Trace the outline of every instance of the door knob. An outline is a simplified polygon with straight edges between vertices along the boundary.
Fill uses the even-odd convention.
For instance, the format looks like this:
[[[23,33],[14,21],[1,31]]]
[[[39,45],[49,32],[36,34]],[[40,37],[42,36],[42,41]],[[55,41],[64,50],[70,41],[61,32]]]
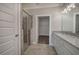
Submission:
[[[19,35],[20,34],[16,34],[15,37],[18,37]]]

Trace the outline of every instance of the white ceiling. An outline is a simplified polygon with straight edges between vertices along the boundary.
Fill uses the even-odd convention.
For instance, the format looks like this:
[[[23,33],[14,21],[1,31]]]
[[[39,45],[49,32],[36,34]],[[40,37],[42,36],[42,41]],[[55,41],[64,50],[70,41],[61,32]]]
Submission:
[[[45,14],[50,14],[55,12],[59,12],[63,10],[64,8],[62,7],[64,7],[68,4],[66,3],[23,3],[22,6],[23,10],[24,10],[30,14],[30,15],[34,15]]]
[[[63,6],[65,4],[61,3],[23,3],[22,5],[24,9],[35,9],[42,8],[55,7]]]
[[[53,14],[55,12],[60,12],[64,10],[64,8],[66,8],[68,4],[69,6],[69,3],[23,3],[22,6],[23,10],[25,10],[27,12],[32,15],[45,14],[51,14],[52,13]],[[74,4],[76,5],[76,9],[79,8],[79,4],[78,3]]]

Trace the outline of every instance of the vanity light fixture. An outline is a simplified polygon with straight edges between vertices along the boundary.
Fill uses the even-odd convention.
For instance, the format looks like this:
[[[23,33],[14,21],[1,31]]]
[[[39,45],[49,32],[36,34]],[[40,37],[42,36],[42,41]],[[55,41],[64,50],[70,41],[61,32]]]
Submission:
[[[72,10],[72,9],[76,7],[74,3],[70,4],[64,9],[64,11],[61,12],[63,13],[67,13],[67,12]]]

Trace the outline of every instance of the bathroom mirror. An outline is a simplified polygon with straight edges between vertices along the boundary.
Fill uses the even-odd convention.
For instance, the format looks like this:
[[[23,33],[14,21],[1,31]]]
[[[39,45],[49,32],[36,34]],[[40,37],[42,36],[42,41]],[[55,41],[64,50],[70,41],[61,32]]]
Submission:
[[[62,31],[74,32],[73,31],[73,14],[68,13],[66,14],[62,14]]]
[[[62,22],[61,20],[62,26],[61,24],[62,31],[66,31],[74,33],[78,33],[79,31],[79,8],[78,4],[76,4],[76,8],[72,9],[73,10],[66,12],[68,13],[62,13],[62,18],[61,16]]]
[[[74,31],[75,33],[79,33],[79,13],[75,13],[74,17],[75,15],[74,20]]]

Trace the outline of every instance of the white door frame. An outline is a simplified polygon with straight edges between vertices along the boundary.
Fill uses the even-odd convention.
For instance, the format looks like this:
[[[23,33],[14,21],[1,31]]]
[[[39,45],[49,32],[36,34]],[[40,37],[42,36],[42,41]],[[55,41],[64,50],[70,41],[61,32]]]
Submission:
[[[37,36],[36,40],[37,38],[37,44],[38,42],[38,36],[39,38],[38,31],[39,33],[38,28],[38,19],[39,21],[38,17],[45,16],[49,16],[49,45],[51,45],[51,33],[52,35],[51,28],[51,15],[36,15],[36,21],[37,19],[36,24],[37,22],[36,26]]]
[[[75,13],[74,12],[73,19],[73,33],[76,33],[76,15],[79,14],[79,12]]]
[[[17,17],[18,15],[17,20],[17,25],[19,37],[18,38],[18,46],[19,44],[18,51],[19,49],[18,54],[21,55],[21,50],[22,46],[21,48],[22,41],[21,43],[22,39],[22,34],[21,29],[22,31],[21,27],[22,29],[22,17],[21,13],[22,11],[20,2],[18,5],[17,3]]]

